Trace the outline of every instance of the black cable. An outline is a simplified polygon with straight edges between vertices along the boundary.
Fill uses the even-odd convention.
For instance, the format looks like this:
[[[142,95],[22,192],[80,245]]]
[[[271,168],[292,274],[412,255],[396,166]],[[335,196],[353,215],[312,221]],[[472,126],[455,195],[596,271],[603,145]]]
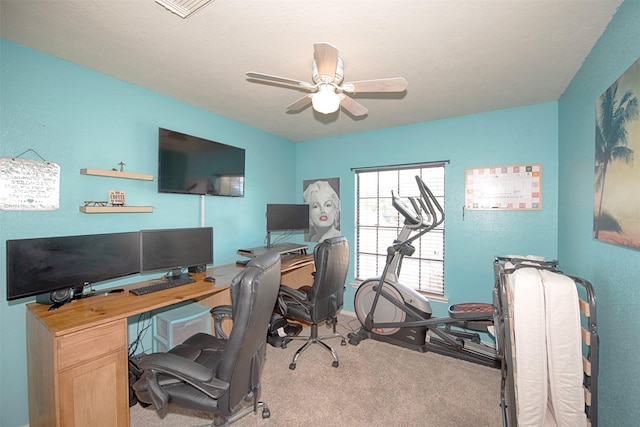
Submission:
[[[151,319],[151,312],[142,313],[138,316],[137,323],[137,335],[135,340],[129,345],[128,350],[128,356],[131,357],[135,355],[138,347],[142,346],[142,350],[144,350],[144,347],[142,343],[142,339],[152,324]],[[144,324],[141,330],[140,325],[144,322],[148,323],[145,326]],[[149,317],[146,320],[144,319],[145,315]]]

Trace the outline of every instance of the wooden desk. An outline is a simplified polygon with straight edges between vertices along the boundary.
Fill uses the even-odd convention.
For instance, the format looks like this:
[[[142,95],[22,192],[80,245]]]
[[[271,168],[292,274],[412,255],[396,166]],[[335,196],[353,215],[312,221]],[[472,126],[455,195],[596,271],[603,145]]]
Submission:
[[[281,269],[282,273],[281,278],[281,284],[283,284],[295,288],[305,285],[311,285],[313,282],[313,278],[312,274],[315,270],[315,266],[313,256],[312,254],[305,254],[303,255],[288,255],[282,257],[282,265]]]
[[[241,269],[235,266],[215,268],[217,282],[204,282],[206,274],[200,273],[195,283],[141,296],[132,295],[127,290],[141,285],[135,284],[124,286],[125,292],[83,299],[71,302],[54,311],[48,311],[48,305],[32,303],[27,306],[27,350],[29,406],[30,426],[129,426],[128,387],[128,352],[127,317],[188,300],[222,293],[228,289],[230,281]]]
[[[120,286],[125,292],[87,298],[71,302],[54,311],[48,311],[47,305],[32,303],[27,305],[26,322],[29,406],[29,423],[31,427],[48,426],[109,427],[129,425],[129,406],[127,318],[145,312],[189,300],[194,300],[211,307],[230,303],[229,283],[243,268],[235,265],[210,268],[206,273],[193,274],[196,283],[139,296],[131,294],[127,290],[153,281]],[[282,265],[283,276],[293,287],[311,283],[300,270],[308,272],[313,269],[313,259],[293,258],[284,257]],[[208,274],[217,278],[215,283],[203,281]]]

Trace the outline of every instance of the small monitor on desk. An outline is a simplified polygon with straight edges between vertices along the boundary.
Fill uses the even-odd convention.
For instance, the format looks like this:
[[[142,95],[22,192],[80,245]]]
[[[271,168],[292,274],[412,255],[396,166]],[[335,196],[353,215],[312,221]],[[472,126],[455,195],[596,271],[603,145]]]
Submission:
[[[309,206],[306,204],[267,204],[266,209],[267,248],[271,248],[271,232],[281,232],[304,231],[309,229]]]
[[[194,266],[205,266],[213,263],[213,227],[201,227],[197,228],[140,230],[140,273],[163,271],[168,271],[167,277],[180,277],[184,269]]]

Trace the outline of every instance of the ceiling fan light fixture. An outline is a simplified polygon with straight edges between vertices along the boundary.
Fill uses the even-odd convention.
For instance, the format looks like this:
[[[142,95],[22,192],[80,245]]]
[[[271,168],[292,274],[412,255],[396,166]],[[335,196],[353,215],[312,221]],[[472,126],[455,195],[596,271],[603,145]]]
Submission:
[[[172,12],[178,15],[183,18],[187,18],[188,17],[205,6],[213,0],[156,0],[156,3],[160,4]]]
[[[340,104],[341,98],[335,91],[332,85],[321,85],[318,91],[312,95],[312,105],[314,109],[320,113],[325,114],[329,114],[334,112],[338,110]]]

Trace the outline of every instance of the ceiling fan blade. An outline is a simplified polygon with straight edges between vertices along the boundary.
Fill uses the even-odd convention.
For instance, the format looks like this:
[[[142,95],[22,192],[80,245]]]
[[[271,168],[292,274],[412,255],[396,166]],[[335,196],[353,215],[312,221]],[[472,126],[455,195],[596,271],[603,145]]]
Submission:
[[[338,49],[330,44],[328,43],[314,43],[314,58],[316,62],[317,69],[320,76],[327,76],[330,82],[334,80],[338,61]]]
[[[312,94],[309,94],[299,99],[286,107],[287,112],[288,111],[299,111],[310,105],[312,102]]]
[[[251,79],[263,81],[276,83],[284,85],[292,86],[309,90],[313,90],[315,86],[310,83],[293,79],[276,76],[262,73],[252,72],[247,72],[246,75]]]
[[[343,85],[342,88],[345,92],[353,93],[372,92],[401,92],[407,89],[408,85],[407,81],[401,77],[394,78],[390,78],[371,80],[348,82]]]
[[[356,101],[348,96],[340,93],[341,98],[341,102],[340,104],[342,108],[343,108],[352,115],[356,117],[364,116],[368,113],[368,109],[361,104]]]

